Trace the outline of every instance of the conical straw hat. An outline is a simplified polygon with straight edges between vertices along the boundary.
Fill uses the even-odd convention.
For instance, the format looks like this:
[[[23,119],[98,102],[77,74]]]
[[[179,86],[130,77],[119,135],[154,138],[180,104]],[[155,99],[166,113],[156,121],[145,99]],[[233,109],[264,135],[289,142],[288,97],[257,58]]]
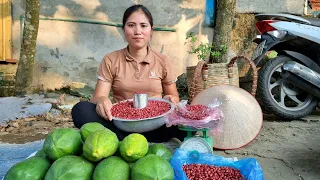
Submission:
[[[236,149],[244,146],[250,143],[259,133],[261,129],[263,120],[263,116],[262,111],[260,106],[256,100],[251,94],[244,90],[240,88],[234,86],[228,85],[218,85],[207,89],[201,92],[192,100],[191,104],[200,104],[207,105],[211,103],[216,99],[222,103],[219,107],[224,115],[222,131],[217,134],[219,135],[212,135],[214,142],[213,141],[214,148],[221,149]]]

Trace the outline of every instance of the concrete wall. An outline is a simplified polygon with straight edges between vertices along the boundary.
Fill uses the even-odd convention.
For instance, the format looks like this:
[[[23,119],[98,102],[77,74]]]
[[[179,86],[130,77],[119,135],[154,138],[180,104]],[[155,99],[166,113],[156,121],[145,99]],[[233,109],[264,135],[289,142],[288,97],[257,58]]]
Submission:
[[[68,22],[40,20],[39,33],[38,33],[36,57],[36,66],[34,82],[36,88],[53,89],[69,85],[73,82],[83,82],[94,88],[96,81],[96,74],[97,68],[103,56],[108,53],[126,46],[121,28],[111,26]],[[111,0],[106,1],[102,0],[54,0],[41,0],[40,5],[40,16],[44,17],[74,19],[82,19],[98,21],[121,23],[123,13],[126,8],[136,3],[144,4],[150,10],[154,17],[154,26],[175,28],[178,32],[168,32],[158,31],[154,32],[150,47],[157,51],[163,50],[163,54],[169,56],[176,68],[177,75],[185,72],[185,67],[197,64],[197,58],[187,53],[189,46],[184,44],[186,36],[189,32],[193,31],[197,33],[202,41],[207,42],[212,39],[213,29],[203,26],[203,17],[205,5],[205,0]],[[301,14],[303,7],[303,0],[271,0],[262,2],[262,0],[237,0],[237,12],[286,12],[296,14]],[[24,0],[13,0],[12,7],[13,22],[12,26],[13,52],[13,58],[19,59],[20,39],[20,15],[24,14],[25,9]],[[236,54],[242,51],[244,47],[239,45],[244,44],[241,42],[244,32],[237,30],[245,28],[238,24],[239,29],[235,28],[232,36],[235,44],[230,49]],[[253,35],[246,32],[255,27],[246,27],[245,36],[249,38]],[[243,40],[247,43],[252,40]]]
[[[98,65],[105,54],[124,47],[128,44],[124,41],[122,29],[119,27],[91,24],[55,21],[40,20],[39,30],[37,42],[36,60],[37,66],[35,76],[35,85],[45,87],[51,89],[60,87],[68,84],[72,81],[83,82],[93,87],[96,82],[96,73]],[[187,34],[191,31],[197,32],[202,40],[207,41],[212,38],[213,30],[214,29],[202,26],[205,3],[205,0],[164,0],[160,1],[156,0],[119,0],[115,1],[91,0],[71,0],[67,1],[63,0],[41,0],[40,9],[41,17],[46,17],[76,19],[82,19],[98,21],[121,23],[123,14],[126,8],[136,3],[140,3],[145,5],[150,10],[154,17],[154,26],[159,27],[168,27],[175,28],[178,32],[171,32],[155,31],[152,38],[151,47],[156,51],[163,49],[163,54],[168,55],[176,68],[177,74],[184,73],[186,65],[195,65],[197,62],[196,58],[191,59],[187,52],[188,45],[184,45]],[[20,39],[20,24],[19,17],[24,11],[24,4],[22,0],[18,0],[13,3],[13,58],[19,59]]]
[[[304,0],[237,0],[237,5],[236,9],[238,13],[253,13],[251,12],[258,13],[277,13],[281,12],[283,13],[298,14],[302,15],[303,14]]]

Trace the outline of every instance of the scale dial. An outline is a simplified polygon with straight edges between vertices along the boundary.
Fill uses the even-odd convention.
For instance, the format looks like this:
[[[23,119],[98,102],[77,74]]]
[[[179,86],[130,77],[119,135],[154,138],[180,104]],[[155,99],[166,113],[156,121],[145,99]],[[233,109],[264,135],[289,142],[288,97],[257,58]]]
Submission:
[[[198,137],[193,137],[189,139],[188,139],[181,144],[180,148],[185,149],[190,151],[194,151],[195,150],[199,152],[200,153],[213,153],[212,147],[210,145],[207,141],[202,138]]]

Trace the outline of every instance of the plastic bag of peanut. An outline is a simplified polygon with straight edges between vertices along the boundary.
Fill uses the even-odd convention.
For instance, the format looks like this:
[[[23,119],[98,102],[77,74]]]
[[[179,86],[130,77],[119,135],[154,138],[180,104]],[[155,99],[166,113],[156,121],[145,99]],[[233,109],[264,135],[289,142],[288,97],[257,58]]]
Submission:
[[[210,129],[210,132],[216,134],[222,131],[222,127],[223,115],[222,111],[219,109],[219,105],[221,104],[216,98],[212,103],[207,106],[198,104],[196,105],[188,105],[186,100],[183,100],[177,104],[175,110],[168,114],[163,118],[165,118],[166,126],[169,127],[173,125],[181,126],[198,129],[204,129],[202,128]]]
[[[173,157],[170,163],[174,170],[174,180],[199,180],[197,179],[206,180],[264,180],[264,176],[263,171],[258,161],[254,158],[245,158],[235,161],[229,158],[222,157],[217,155],[211,154],[198,153],[197,151],[190,151],[183,149],[178,148],[174,153]]]

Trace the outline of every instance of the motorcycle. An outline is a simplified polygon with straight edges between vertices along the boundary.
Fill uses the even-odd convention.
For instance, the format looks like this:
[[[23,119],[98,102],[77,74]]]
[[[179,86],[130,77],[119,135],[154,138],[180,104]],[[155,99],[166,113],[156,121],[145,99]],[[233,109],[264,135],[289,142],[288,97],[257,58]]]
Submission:
[[[318,105],[320,98],[320,19],[307,18],[286,14],[258,14],[254,16],[257,21],[256,26],[260,34],[255,37],[254,42],[258,44],[251,58],[259,69],[258,86],[257,92],[259,101],[262,108],[266,111],[286,119],[299,119],[312,113]]]

